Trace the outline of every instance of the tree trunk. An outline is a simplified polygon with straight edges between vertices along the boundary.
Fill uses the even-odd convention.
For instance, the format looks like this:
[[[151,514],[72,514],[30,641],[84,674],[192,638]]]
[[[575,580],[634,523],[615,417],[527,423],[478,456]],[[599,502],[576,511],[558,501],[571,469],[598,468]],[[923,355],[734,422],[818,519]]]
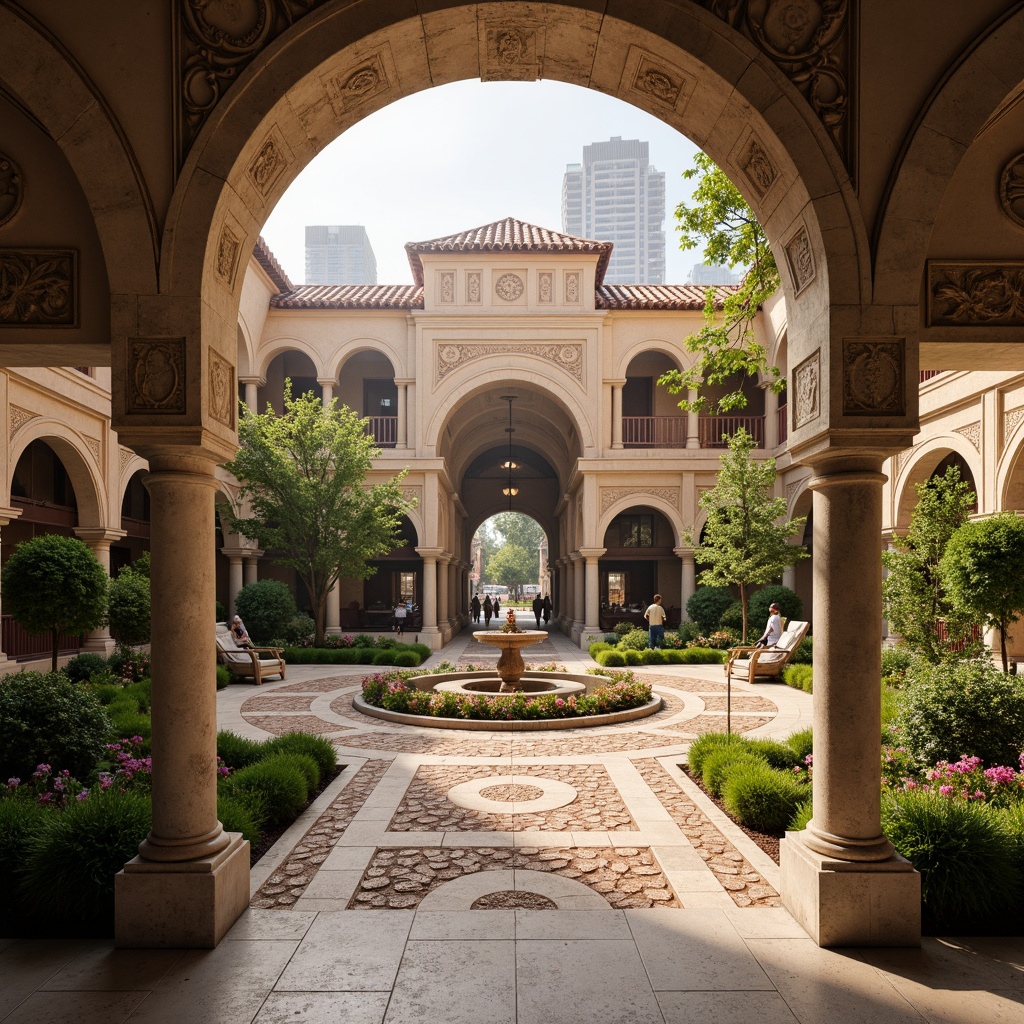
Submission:
[[[1000,640],[1003,672],[1008,673],[1008,658],[1006,640],[1006,633],[1007,627],[1001,622],[999,627],[1000,631]]]
[[[52,629],[52,654],[51,671],[56,673],[58,660],[58,627],[54,626]]]
[[[742,611],[742,630],[741,643],[745,645],[747,641],[748,621],[748,601],[745,586],[742,582],[739,586]]]

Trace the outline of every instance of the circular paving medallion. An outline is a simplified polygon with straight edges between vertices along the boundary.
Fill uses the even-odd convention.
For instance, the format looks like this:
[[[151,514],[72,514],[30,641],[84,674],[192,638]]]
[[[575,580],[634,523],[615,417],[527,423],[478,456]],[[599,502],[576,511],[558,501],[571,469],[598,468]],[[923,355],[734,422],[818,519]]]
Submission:
[[[505,890],[490,893],[477,899],[471,906],[470,910],[505,909],[558,909],[555,901],[538,893],[523,891]]]
[[[532,776],[518,776],[496,775],[472,780],[452,787],[446,794],[448,799],[459,806],[488,813],[506,814],[543,812],[564,806],[574,801],[578,794],[574,787],[558,780]],[[491,796],[488,791],[498,791],[498,797]]]
[[[544,795],[544,790],[535,786],[513,785],[499,785],[491,786],[479,791],[479,796],[492,801],[515,802],[523,802],[535,800]]]

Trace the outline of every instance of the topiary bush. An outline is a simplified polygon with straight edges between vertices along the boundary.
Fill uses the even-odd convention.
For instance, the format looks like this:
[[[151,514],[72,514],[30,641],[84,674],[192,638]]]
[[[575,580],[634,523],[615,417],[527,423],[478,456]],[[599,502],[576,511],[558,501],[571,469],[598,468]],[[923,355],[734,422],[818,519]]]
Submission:
[[[692,773],[698,776],[702,774],[704,761],[709,754],[726,746],[739,745],[744,745],[745,741],[738,735],[734,733],[707,732],[699,735],[690,745],[687,756],[687,763]]]
[[[108,595],[107,620],[111,634],[118,643],[131,646],[149,643],[151,631],[151,587],[148,573],[137,571],[132,567],[125,567],[109,582]]]
[[[395,653],[393,664],[397,667],[415,667],[419,665],[421,660],[419,654],[412,650],[400,650]]]
[[[271,754],[281,752],[307,755],[315,760],[323,781],[332,777],[337,773],[337,750],[330,741],[320,736],[302,732],[290,732],[263,743],[264,750]]]
[[[55,770],[69,770],[74,777],[84,779],[90,775],[104,750],[110,732],[110,720],[96,695],[91,689],[74,684],[61,673],[43,674],[25,671],[0,678],[0,777],[28,779],[40,763],[51,764]]]
[[[617,641],[617,637],[615,644],[604,641],[595,641],[589,644],[588,649],[588,654],[594,659],[599,652],[609,650],[616,649]]]
[[[702,635],[707,635],[713,632],[718,628],[722,615],[734,600],[733,596],[727,588],[710,587],[699,587],[687,601],[686,609],[688,617],[699,626]]]
[[[245,585],[236,596],[236,612],[241,617],[254,644],[260,646],[268,644],[272,639],[282,636],[296,615],[295,601],[290,589],[281,580],[265,579]]]
[[[626,660],[624,654],[614,649],[610,649],[599,652],[594,658],[600,666],[611,668],[619,668],[626,666]]]
[[[742,602],[738,600],[734,600],[725,610],[718,621],[721,628],[727,628],[741,631],[743,626],[742,607]],[[752,631],[753,627],[753,619],[748,617],[748,623]]]
[[[108,671],[108,664],[106,658],[98,654],[90,652],[85,652],[72,657],[61,670],[73,683],[83,683],[88,681],[92,675]]]
[[[371,663],[375,665],[394,665],[397,652],[392,649],[381,649],[373,652]]]
[[[623,651],[631,650],[640,651],[647,649],[649,638],[649,631],[633,627],[630,631],[626,633],[619,639],[618,650]]]
[[[745,743],[746,749],[762,757],[773,769],[782,770],[790,770],[800,762],[790,745],[771,739],[748,739]]]
[[[315,620],[307,614],[300,612],[292,617],[282,634],[283,639],[290,644],[294,644],[315,634]]]
[[[735,765],[725,773],[722,785],[722,798],[725,808],[742,823],[755,830],[772,834],[781,834],[808,795],[808,787],[788,773],[771,768],[766,763],[751,759]]]
[[[704,786],[714,796],[721,797],[723,787],[731,772],[741,765],[755,762],[767,767],[766,761],[745,749],[745,745],[725,746],[708,754],[703,763],[701,778]]]
[[[750,622],[754,624],[759,631],[763,630],[769,618],[769,606],[773,603],[779,604],[781,616],[787,620],[803,620],[803,604],[797,594],[789,588],[781,585],[768,585],[757,590],[748,600],[748,617]]]
[[[221,758],[226,765],[233,769],[240,769],[257,762],[265,756],[265,749],[263,743],[241,736],[228,730],[223,730],[217,733],[217,756]]]
[[[932,664],[921,661],[915,664],[912,684],[900,692],[896,724],[904,746],[923,763],[933,764],[940,760],[956,761],[963,755],[973,755],[992,765],[1015,765],[1024,746],[1024,678],[1001,673],[987,660]]]
[[[248,803],[248,797],[244,794],[254,794],[264,802],[267,825],[274,826],[293,820],[307,803],[309,788],[303,772],[288,760],[290,755],[275,755],[250,765],[230,775],[222,785],[225,792]]]

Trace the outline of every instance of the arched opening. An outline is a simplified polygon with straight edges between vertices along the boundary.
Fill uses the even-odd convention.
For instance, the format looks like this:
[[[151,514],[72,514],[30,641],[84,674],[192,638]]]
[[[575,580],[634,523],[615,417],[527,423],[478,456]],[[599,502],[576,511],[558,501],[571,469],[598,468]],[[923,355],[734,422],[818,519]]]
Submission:
[[[375,571],[366,581],[340,581],[341,627],[343,631],[355,629],[385,630],[391,627],[393,608],[400,602],[406,605],[408,613],[405,629],[422,629],[423,562],[416,549],[419,542],[416,528],[408,517],[403,517],[399,531],[398,546],[384,557],[372,560],[367,564]],[[361,601],[356,592],[361,589]]]
[[[285,380],[290,380],[292,397],[297,397],[311,391],[317,395],[321,395],[321,386],[318,382],[316,368],[311,358],[301,351],[288,350],[278,354],[270,360],[265,373],[265,383],[258,388],[258,409],[264,411],[268,402],[279,416],[284,412],[283,399]]]
[[[622,388],[622,440],[624,448],[684,448],[687,442],[686,431],[687,417],[681,414],[675,397],[657,383],[661,376],[670,370],[679,369],[678,362],[661,351],[648,351],[634,357],[627,366],[625,383]]]
[[[110,547],[110,572],[112,577],[117,575],[121,568],[134,562],[145,552],[149,550],[151,510],[150,495],[143,482],[145,472],[140,470],[132,474],[125,488],[121,503],[120,526],[126,535]]]
[[[398,389],[395,383],[395,370],[387,356],[375,351],[363,350],[347,358],[342,365],[339,374],[340,383],[336,386],[335,395],[339,402],[369,420],[367,428],[380,448],[395,448],[398,438]]]
[[[709,385],[704,391],[704,396],[714,404],[725,395],[737,391],[741,391],[746,400],[745,408],[722,413],[701,413],[699,419],[700,448],[728,448],[728,439],[742,428],[753,437],[757,448],[764,448],[766,435],[765,428],[765,409],[764,392],[756,379],[745,375],[735,374],[721,384]]]

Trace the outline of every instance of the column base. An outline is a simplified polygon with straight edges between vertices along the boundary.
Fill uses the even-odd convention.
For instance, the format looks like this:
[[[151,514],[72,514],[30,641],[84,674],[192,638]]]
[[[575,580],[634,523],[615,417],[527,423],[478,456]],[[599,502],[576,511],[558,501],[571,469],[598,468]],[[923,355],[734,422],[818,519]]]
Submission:
[[[908,861],[898,855],[880,862],[850,862],[827,858],[807,848],[798,832],[788,832],[780,845],[781,894],[784,905],[818,945],[823,947],[870,946],[916,947],[921,945],[921,899],[920,876]]]
[[[115,877],[115,946],[123,948],[214,948],[248,905],[250,896],[250,846],[240,833],[229,833],[231,841],[227,848],[214,856],[195,861],[160,863],[134,858]]]
[[[113,652],[116,644],[113,638],[109,637],[96,638],[86,637],[83,642],[82,647],[83,652],[97,653],[106,656]]]
[[[340,626],[326,626],[325,629],[325,635],[330,635],[334,636],[343,635],[344,632]]]

